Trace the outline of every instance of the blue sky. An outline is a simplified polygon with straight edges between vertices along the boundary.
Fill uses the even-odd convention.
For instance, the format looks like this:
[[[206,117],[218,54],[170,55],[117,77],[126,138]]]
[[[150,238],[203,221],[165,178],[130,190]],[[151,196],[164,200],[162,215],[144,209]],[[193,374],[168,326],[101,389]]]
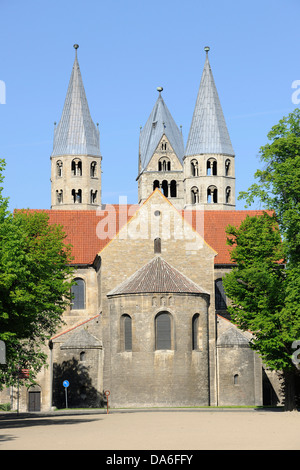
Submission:
[[[178,126],[182,125],[185,144],[187,139],[205,58],[204,46],[210,46],[209,58],[232,143],[236,154],[236,193],[247,189],[252,182],[255,170],[261,166],[258,155],[259,148],[267,142],[267,134],[273,125],[298,106],[292,99],[292,82],[300,79],[299,0],[231,0],[139,1],[135,0],[85,1],[72,0],[32,1],[0,0],[0,81],[5,84],[6,97],[5,104],[0,104],[0,158],[6,159],[4,194],[10,198],[10,208],[50,209],[50,157],[52,149],[54,122],[60,119],[74,58],[73,43],[79,44],[78,57],[92,117],[95,123],[99,122],[101,151],[103,156],[102,203],[118,203],[120,196],[126,196],[129,203],[137,203],[137,175],[139,130],[145,123],[157,98],[156,86],[164,86],[163,97]],[[244,202],[237,200],[237,209],[244,209]]]

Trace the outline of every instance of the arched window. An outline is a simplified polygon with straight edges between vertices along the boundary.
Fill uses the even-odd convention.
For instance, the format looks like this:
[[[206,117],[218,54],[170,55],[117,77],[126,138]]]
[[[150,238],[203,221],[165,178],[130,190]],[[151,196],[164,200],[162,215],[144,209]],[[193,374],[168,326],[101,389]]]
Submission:
[[[231,189],[229,186],[227,188],[226,186],[225,197],[226,204],[230,204],[231,200]]]
[[[157,188],[161,187],[160,186],[158,179],[157,181],[156,179],[153,183],[153,191]]]
[[[191,175],[194,176],[198,176],[198,164],[197,160],[192,160],[191,163]]]
[[[171,332],[171,315],[167,312],[160,312],[155,318],[155,337],[156,341],[155,348],[157,350],[168,349],[172,349]]]
[[[90,200],[91,204],[93,204],[97,202],[97,190],[91,190],[90,196]]]
[[[207,203],[217,203],[218,201],[218,192],[216,187],[214,186],[209,186],[207,190]]]
[[[82,203],[82,191],[81,189],[77,190],[73,189],[72,191],[72,195],[73,201],[75,204],[79,204]]]
[[[57,204],[62,204],[63,202],[63,190],[56,190],[56,198]]]
[[[162,187],[163,193],[165,197],[168,197],[168,183],[165,179],[162,183]]]
[[[191,202],[192,204],[196,204],[199,203],[199,191],[197,187],[192,187],[191,190]]]
[[[239,375],[237,374],[235,374],[233,378],[233,382],[235,386],[236,385],[239,383]]]
[[[156,238],[154,241],[154,253],[161,253],[161,238]]]
[[[231,174],[231,163],[230,159],[227,159],[225,162],[225,176],[230,176]]]
[[[74,158],[76,159],[72,160],[71,167],[71,171],[73,176],[82,176],[82,163],[80,159],[78,158]]]
[[[90,169],[90,176],[91,178],[95,178],[97,175],[97,162],[93,161],[91,164]]]
[[[123,337],[123,347],[124,351],[132,351],[132,321],[131,317],[127,314],[123,314],[121,318],[121,333]]]
[[[86,355],[85,351],[81,351],[80,354],[80,362],[81,362],[85,361],[85,357]]]
[[[175,180],[172,180],[170,186],[170,197],[177,197],[177,184]]]
[[[159,160],[158,165],[158,171],[170,171],[171,169],[171,163],[168,157],[163,157]]]
[[[192,319],[192,349],[194,350],[198,350],[200,347],[200,331],[199,327],[200,321],[200,316],[199,314],[195,314]]]
[[[58,177],[62,177],[63,169],[63,165],[62,161],[58,160],[60,161],[57,161],[56,166],[56,176]]]
[[[71,309],[74,310],[78,310],[85,309],[85,283],[83,279],[81,278],[75,278],[75,280],[76,284],[72,286],[71,291],[72,296],[72,300]]]
[[[214,159],[210,159],[208,160],[207,161],[207,175],[210,176],[212,175],[215,176],[217,175],[217,161]]]
[[[222,279],[217,279],[215,282],[215,309],[218,310],[226,310],[227,308],[226,300],[226,296],[223,285]]]

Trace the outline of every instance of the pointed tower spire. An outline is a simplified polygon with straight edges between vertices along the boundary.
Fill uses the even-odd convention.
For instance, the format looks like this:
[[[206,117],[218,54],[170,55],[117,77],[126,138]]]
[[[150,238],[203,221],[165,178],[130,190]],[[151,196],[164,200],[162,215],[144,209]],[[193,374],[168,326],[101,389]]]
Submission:
[[[166,195],[176,207],[183,206],[184,201],[183,194],[183,168],[184,146],[182,133],[176,124],[162,97],[163,87],[157,87],[159,95],[144,127],[140,132],[139,147],[139,173],[137,178],[138,182],[138,193],[139,203],[143,203],[157,187]]]
[[[63,155],[91,155],[100,156],[99,131],[93,122],[90,113],[81,74],[77,56],[77,50],[79,46],[75,43],[74,47],[75,51],[75,58],[69,83],[61,118],[60,121],[55,129],[52,156]]]
[[[157,146],[164,134],[167,137],[181,163],[182,163],[184,154],[184,147],[182,135],[172,116],[163,99],[161,94],[163,90],[162,86],[157,88],[159,95],[150,115],[144,127],[141,131],[140,138],[141,172],[145,169],[149,163]]]
[[[206,58],[196,102],[186,147],[184,160],[185,180],[185,207],[200,207],[206,210],[231,210],[235,208],[235,157],[214,80],[208,57],[209,47],[205,47]]]
[[[55,209],[76,210],[82,209],[86,210],[95,209],[101,205],[101,159],[99,137],[99,131],[93,122],[90,113],[78,62],[77,51],[79,46],[74,44],[75,58],[70,79],[60,122],[55,128],[54,135],[53,150],[51,156],[51,207]]]
[[[191,125],[187,142],[185,154],[187,156],[203,154],[220,154],[234,156],[234,153],[217,91],[210,65],[208,55],[210,48],[205,46],[206,58],[197,98]]]

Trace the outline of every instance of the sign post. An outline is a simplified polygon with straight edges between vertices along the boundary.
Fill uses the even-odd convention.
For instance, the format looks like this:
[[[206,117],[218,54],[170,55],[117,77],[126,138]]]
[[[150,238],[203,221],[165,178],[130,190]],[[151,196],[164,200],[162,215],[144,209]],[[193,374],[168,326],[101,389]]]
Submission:
[[[66,408],[68,408],[67,390],[69,386],[69,382],[68,380],[64,380],[63,383],[63,385],[65,389],[65,396],[66,404]]]

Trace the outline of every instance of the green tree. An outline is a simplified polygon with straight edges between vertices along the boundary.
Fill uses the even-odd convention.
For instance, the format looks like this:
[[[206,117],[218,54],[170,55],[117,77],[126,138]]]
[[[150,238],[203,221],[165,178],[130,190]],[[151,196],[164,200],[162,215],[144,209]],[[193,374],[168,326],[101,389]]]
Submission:
[[[62,314],[71,299],[70,289],[73,281],[71,279],[72,270],[70,266],[71,256],[71,247],[65,243],[65,235],[61,226],[50,225],[48,215],[41,211],[17,211],[12,215],[8,210],[8,199],[3,197],[3,187],[0,191],[0,340],[5,341],[7,366],[0,368],[0,386],[16,383],[19,368],[29,368],[31,381],[44,364],[47,356],[45,346],[48,340],[62,323]],[[3,183],[3,173],[5,162],[0,160],[0,182]]]
[[[266,215],[260,220],[264,225],[260,227],[258,222],[248,220],[249,225],[247,229],[253,234],[249,238],[233,228],[229,228],[230,244],[236,245],[231,254],[238,264],[236,269],[224,281],[225,289],[235,305],[232,312],[236,322],[244,329],[249,329],[256,335],[252,345],[261,355],[267,366],[274,370],[283,371],[285,386],[285,409],[294,409],[296,406],[294,385],[298,372],[297,364],[292,361],[294,341],[300,340],[300,110],[296,109],[272,128],[268,135],[269,143],[260,148],[260,156],[264,167],[255,173],[256,182],[247,191],[240,193],[239,199],[245,199],[247,206],[258,200],[266,210],[273,211],[274,216]],[[284,270],[280,268],[280,259],[284,260]],[[248,264],[251,259],[253,268]],[[272,252],[274,257],[267,257]],[[244,231],[245,227],[241,226],[240,230]]]

